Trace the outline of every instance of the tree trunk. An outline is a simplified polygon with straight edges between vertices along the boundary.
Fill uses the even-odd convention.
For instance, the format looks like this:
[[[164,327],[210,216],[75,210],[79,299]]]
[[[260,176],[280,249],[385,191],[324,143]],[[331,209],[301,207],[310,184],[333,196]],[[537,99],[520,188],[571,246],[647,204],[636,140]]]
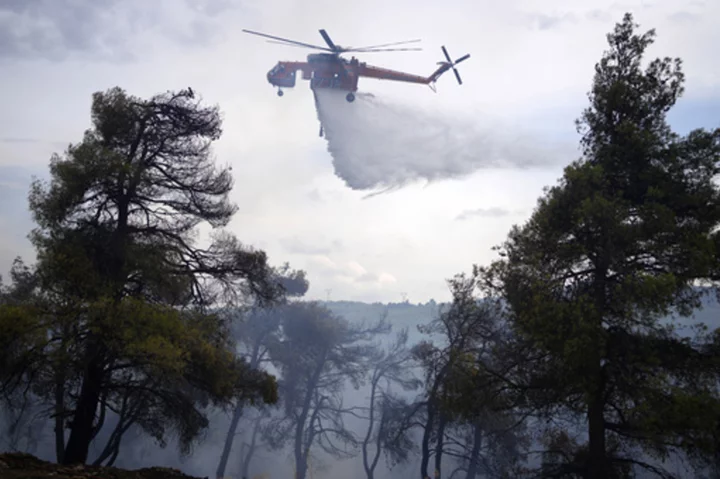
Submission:
[[[57,463],[62,463],[64,458],[65,444],[65,412],[64,395],[65,395],[63,374],[58,373],[55,386],[55,416],[54,420],[55,424],[54,428],[55,438],[56,460]]]
[[[442,413],[439,417],[439,421],[437,437],[435,448],[435,459],[434,457],[435,468],[433,477],[439,479],[442,477],[442,462],[444,443],[444,433],[447,423],[447,417]]]
[[[242,415],[243,410],[242,405],[238,405],[234,410],[229,429],[226,438],[220,460],[216,472],[216,478],[221,479],[224,477],[227,464],[232,447],[238,423]]]
[[[384,415],[380,419],[380,423],[378,427],[378,433],[376,437],[375,444],[375,451],[373,459],[369,469],[370,473],[367,479],[374,479],[374,472],[379,461],[381,453],[382,447],[382,443],[385,432],[385,423],[386,419]]]
[[[374,464],[372,467],[369,459],[368,448],[369,443],[372,437],[372,433],[374,428],[375,416],[375,410],[377,381],[375,377],[371,385],[368,426],[367,432],[362,444],[362,453],[363,465],[367,479],[374,479]],[[378,461],[374,461],[375,464]]]
[[[429,463],[430,453],[430,449],[429,442],[437,411],[434,404],[437,399],[437,394],[446,373],[451,366],[451,362],[447,362],[438,373],[434,380],[431,390],[428,394],[427,409],[427,418],[424,430],[421,446],[421,467],[420,469],[421,479],[426,479],[430,477],[427,471]],[[442,437],[440,437],[439,441],[442,441]]]
[[[427,409],[427,419],[425,424],[421,446],[421,464],[420,469],[421,479],[426,479],[429,477],[428,472],[428,468],[430,456],[430,449],[429,445],[431,433],[435,417],[435,409],[431,398],[428,402]]]
[[[595,394],[588,411],[589,435],[589,455],[587,463],[587,477],[590,479],[601,479],[610,477],[609,465],[607,460],[605,434],[604,403],[601,390]]]
[[[257,436],[260,426],[261,416],[256,421],[253,431],[250,444],[248,450],[246,454],[243,458],[242,464],[241,479],[247,479],[249,476],[250,464],[256,448],[256,444]]]
[[[216,471],[216,478],[221,479],[224,475],[231,450],[233,445],[234,439],[239,421],[242,415],[242,404],[238,404],[234,411],[221,456],[221,458]],[[259,350],[260,348],[260,342],[257,342],[253,347],[250,363],[250,368],[253,369],[257,368],[260,358]]]
[[[296,471],[294,479],[305,479],[307,470],[307,456],[302,454],[296,457],[296,461],[295,467]]]
[[[480,455],[480,450],[482,445],[483,437],[483,431],[480,423],[476,423],[474,426],[474,432],[473,443],[470,456],[469,466],[466,475],[466,479],[475,479],[477,474]]]
[[[605,409],[605,381],[602,363],[602,345],[598,342],[604,337],[600,334],[596,339],[595,350],[591,353],[589,370],[593,380],[587,414],[588,420],[589,445],[588,458],[586,465],[586,477],[590,479],[601,479],[610,477],[610,471],[607,459],[606,448],[604,407]],[[595,288],[595,307],[598,314],[596,327],[599,332],[603,330],[603,315],[606,310],[608,274],[610,263],[605,228],[601,231],[604,247],[598,255],[594,288]]]
[[[95,429],[95,417],[102,393],[104,374],[104,370],[102,354],[103,350],[101,342],[90,333],[87,338],[85,358],[86,366],[79,397],[76,404],[71,430],[63,457],[63,464],[87,463],[89,447],[94,437]],[[123,296],[123,287],[125,283],[124,271],[126,256],[126,249],[129,197],[123,193],[124,172],[119,179],[119,194],[117,228],[112,236],[109,246],[109,254],[106,260],[109,278],[116,286],[114,294],[115,303],[119,303]]]
[[[63,456],[62,464],[68,465],[80,463],[85,464],[87,460],[90,444],[93,438],[95,416],[100,400],[103,376],[103,369],[98,359],[97,346],[92,344],[93,339],[89,339],[87,359],[87,367],[84,375],[80,394],[75,409],[70,435]]]
[[[306,456],[304,455],[303,438],[305,431],[305,424],[310,405],[311,397],[306,397],[302,412],[295,429],[294,447],[295,465],[296,472],[295,475],[295,479],[305,479],[306,463]]]
[[[314,438],[312,430],[314,426],[315,418],[321,405],[321,399],[318,403],[308,425],[306,423],[312,404],[312,396],[316,389],[326,361],[329,350],[325,349],[317,364],[314,372],[307,384],[307,391],[303,403],[303,408],[298,420],[295,428],[294,447],[294,451],[296,467],[296,479],[306,479],[307,461]],[[307,426],[307,444],[303,442]]]

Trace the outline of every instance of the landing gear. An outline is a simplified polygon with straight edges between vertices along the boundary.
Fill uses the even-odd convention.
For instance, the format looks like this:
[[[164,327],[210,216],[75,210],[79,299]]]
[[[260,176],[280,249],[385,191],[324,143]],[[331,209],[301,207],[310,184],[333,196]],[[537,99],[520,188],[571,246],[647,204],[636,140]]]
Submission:
[[[285,94],[284,93],[283,91],[279,89],[277,92],[277,94],[280,98],[281,97]]]
[[[346,100],[349,102],[353,102],[355,99],[355,95],[351,92],[349,92],[346,96]]]

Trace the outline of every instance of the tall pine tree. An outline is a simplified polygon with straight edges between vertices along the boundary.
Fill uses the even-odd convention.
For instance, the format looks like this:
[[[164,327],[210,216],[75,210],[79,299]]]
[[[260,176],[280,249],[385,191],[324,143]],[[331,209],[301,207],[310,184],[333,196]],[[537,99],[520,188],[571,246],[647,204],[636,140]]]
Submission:
[[[5,304],[0,303],[0,331],[10,331],[13,341],[3,343],[13,352],[0,360],[0,388],[9,394],[26,383],[42,402],[49,403],[55,420],[57,461],[70,464],[88,462],[89,447],[104,424],[106,416],[114,412],[120,419],[105,452],[95,461],[115,460],[123,433],[135,423],[162,443],[168,429],[175,429],[185,447],[209,424],[202,409],[209,403],[224,404],[255,400],[276,401],[275,378],[254,369],[235,355],[227,324],[217,310],[235,300],[254,301],[261,305],[281,300],[293,277],[270,266],[265,253],[245,247],[231,233],[223,231],[237,208],[228,199],[233,180],[229,169],[215,167],[211,146],[222,134],[219,108],[203,106],[190,89],[140,99],[115,88],[92,95],[92,125],[79,143],[69,147],[64,157],[52,157],[49,184],[34,183],[29,202],[38,226],[32,236],[39,260],[28,281],[21,273]],[[204,223],[215,230],[209,246],[198,245],[197,228]],[[26,285],[32,286],[34,294],[22,293]]]
[[[628,13],[607,38],[610,47],[596,66],[589,106],[577,124],[582,135],[583,157],[566,168],[560,184],[545,191],[528,223],[514,228],[500,250],[502,258],[485,271],[508,303],[514,330],[534,359],[524,375],[527,400],[548,416],[581,419],[587,434],[581,441],[570,439],[570,428],[549,433],[549,448],[564,453],[547,474],[601,478],[620,477],[636,466],[661,474],[659,462],[675,452],[705,455],[711,444],[712,426],[720,408],[715,378],[698,335],[691,340],[678,335],[668,315],[686,315],[699,306],[703,293],[695,281],[711,276],[718,260],[713,234],[720,220],[720,194],[712,179],[720,172],[720,131],[694,130],[684,137],[672,132],[665,117],[684,90],[680,59],[656,59],[643,66],[644,51],[653,43],[655,31],[636,34],[632,16]]]

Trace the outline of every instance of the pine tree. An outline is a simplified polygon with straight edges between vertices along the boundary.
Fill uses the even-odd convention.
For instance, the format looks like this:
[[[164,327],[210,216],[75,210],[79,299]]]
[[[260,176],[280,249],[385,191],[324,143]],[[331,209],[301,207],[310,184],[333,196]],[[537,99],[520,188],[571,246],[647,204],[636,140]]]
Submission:
[[[684,91],[680,59],[654,59],[643,68],[644,51],[654,42],[654,29],[639,36],[630,13],[606,36],[610,47],[596,66],[589,106],[578,121],[584,155],[566,168],[560,184],[546,191],[526,225],[514,227],[500,251],[503,258],[484,271],[508,303],[515,332],[533,358],[522,376],[526,397],[537,410],[558,420],[567,416],[584,421],[588,436],[574,445],[568,429],[548,431],[548,448],[566,455],[548,474],[574,474],[592,478],[619,477],[636,466],[660,473],[656,460],[677,452],[706,456],[720,405],[710,354],[701,346],[704,337],[682,338],[666,318],[672,314],[687,315],[700,305],[705,290],[697,287],[697,280],[712,276],[719,262],[714,233],[720,221],[720,193],[712,178],[720,172],[720,131],[694,130],[684,137],[672,132],[665,116]]]
[[[13,352],[3,363],[2,380],[7,387],[28,383],[41,399],[53,404],[58,462],[81,463],[88,461],[88,448],[110,410],[119,415],[119,423],[99,461],[116,458],[121,436],[134,423],[163,443],[166,429],[176,429],[184,447],[208,424],[201,407],[210,402],[221,404],[249,399],[276,401],[277,393],[273,376],[253,370],[235,354],[228,326],[219,309],[238,299],[264,304],[282,299],[284,287],[278,271],[269,266],[265,253],[244,247],[233,235],[222,230],[237,209],[227,199],[233,183],[229,168],[219,169],[213,163],[211,144],[222,134],[219,108],[202,105],[191,90],[161,94],[146,100],[131,96],[118,87],[92,96],[92,125],[80,143],[70,146],[64,156],[55,155],[50,162],[50,184],[34,183],[29,202],[38,227],[31,236],[38,252],[38,262],[32,273],[33,282],[21,281],[11,291],[25,284],[34,284],[32,294],[15,295],[26,300],[0,306],[0,331],[13,330]],[[207,247],[197,245],[197,227],[205,223],[217,232]]]

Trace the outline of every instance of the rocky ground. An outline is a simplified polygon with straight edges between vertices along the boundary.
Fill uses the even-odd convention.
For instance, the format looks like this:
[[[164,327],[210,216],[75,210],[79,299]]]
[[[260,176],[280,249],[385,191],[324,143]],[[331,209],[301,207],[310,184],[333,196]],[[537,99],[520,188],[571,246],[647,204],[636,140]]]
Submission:
[[[64,466],[40,460],[32,455],[19,453],[0,454],[0,478],[5,479],[200,479],[183,474],[180,470],[156,467],[136,470],[124,470],[111,467],[79,466]]]

